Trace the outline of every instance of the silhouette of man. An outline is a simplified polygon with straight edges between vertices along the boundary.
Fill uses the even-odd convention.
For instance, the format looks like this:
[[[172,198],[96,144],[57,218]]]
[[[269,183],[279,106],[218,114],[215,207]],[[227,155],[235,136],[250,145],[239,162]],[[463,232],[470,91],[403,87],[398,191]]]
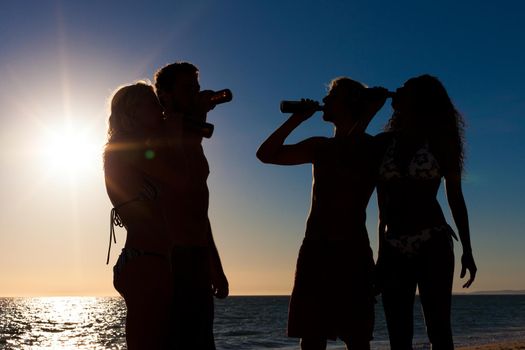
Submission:
[[[177,182],[169,186],[168,202],[165,207],[167,212],[166,220],[171,232],[173,245],[172,262],[174,288],[172,321],[173,349],[199,349],[206,350],[215,349],[213,330],[214,306],[213,297],[224,298],[228,296],[229,287],[213,237],[208,216],[209,194],[207,183],[209,168],[202,146],[203,133],[200,127],[205,124],[207,114],[214,106],[210,99],[211,91],[200,91],[199,71],[192,63],[178,62],[166,66],[158,70],[155,75],[155,88],[160,101],[164,109],[166,130],[170,135],[173,158],[173,167],[180,172]]]
[[[324,97],[323,120],[334,124],[334,137],[311,137],[294,144],[285,144],[286,139],[298,126],[314,114],[318,105],[312,101],[304,101],[307,109],[295,113],[265,140],[257,152],[257,157],[264,163],[286,165],[313,164],[313,174],[311,208],[306,225],[305,238],[299,252],[293,289],[289,307],[288,336],[301,338],[301,350],[324,350],[327,346],[327,340],[339,338],[344,341],[348,349],[369,350],[374,322],[374,301],[372,281],[373,260],[366,225],[366,207],[374,189],[377,158],[372,137],[364,132],[368,123],[385,102],[387,91],[382,88],[366,89],[364,85],[349,78],[341,77],[331,81],[329,94]]]

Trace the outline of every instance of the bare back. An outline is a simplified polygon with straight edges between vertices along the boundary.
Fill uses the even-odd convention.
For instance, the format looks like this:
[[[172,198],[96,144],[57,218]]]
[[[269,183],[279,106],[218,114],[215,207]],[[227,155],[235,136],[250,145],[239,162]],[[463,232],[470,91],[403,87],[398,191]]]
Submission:
[[[123,143],[109,148],[105,155],[105,180],[107,193],[123,222],[127,231],[126,247],[129,247],[150,252],[169,253],[170,240],[167,232],[164,212],[161,207],[161,198],[163,190],[159,180],[154,178],[146,171],[147,163],[144,159],[144,148],[132,142],[128,143]]]

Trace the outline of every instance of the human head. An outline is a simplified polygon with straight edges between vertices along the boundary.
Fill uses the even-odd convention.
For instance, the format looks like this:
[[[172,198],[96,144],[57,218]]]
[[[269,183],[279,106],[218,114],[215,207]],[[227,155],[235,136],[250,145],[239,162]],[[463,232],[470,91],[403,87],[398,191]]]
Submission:
[[[155,73],[155,88],[161,104],[166,111],[171,112],[175,112],[190,113],[197,100],[200,89],[198,80],[199,74],[198,68],[192,64],[187,62],[177,62],[164,66]]]
[[[427,74],[412,78],[406,81],[403,86],[397,89],[392,101],[392,106],[397,117],[396,124],[396,128],[419,128],[421,129],[439,127],[447,122],[446,117],[450,118],[449,122],[455,122],[454,118],[457,112],[446,90],[440,81],[436,77]]]
[[[350,121],[355,122],[358,118],[363,105],[362,104],[366,86],[361,83],[346,77],[341,77],[333,79],[330,83],[328,94],[322,99],[325,105],[324,108],[323,120],[335,123],[345,121]]]
[[[453,156],[457,157],[461,170],[463,163],[463,145],[464,123],[462,116],[455,108],[444,86],[436,77],[427,74],[408,79],[402,87],[398,88],[392,100],[393,114],[387,125],[386,130],[399,132],[424,138],[435,144],[441,144],[448,143]]]
[[[111,142],[114,138],[148,131],[159,127],[163,117],[162,110],[152,86],[144,81],[139,81],[133,84],[121,87],[116,89],[111,98],[110,105],[110,115],[108,121],[108,142]]]

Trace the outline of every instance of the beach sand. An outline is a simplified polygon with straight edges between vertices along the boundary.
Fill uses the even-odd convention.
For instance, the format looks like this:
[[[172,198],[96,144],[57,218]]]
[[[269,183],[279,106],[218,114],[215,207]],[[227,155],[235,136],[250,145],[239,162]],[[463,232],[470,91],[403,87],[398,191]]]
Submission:
[[[494,343],[489,344],[479,345],[464,347],[459,347],[455,349],[460,350],[525,350],[525,339],[520,341],[514,341]]]

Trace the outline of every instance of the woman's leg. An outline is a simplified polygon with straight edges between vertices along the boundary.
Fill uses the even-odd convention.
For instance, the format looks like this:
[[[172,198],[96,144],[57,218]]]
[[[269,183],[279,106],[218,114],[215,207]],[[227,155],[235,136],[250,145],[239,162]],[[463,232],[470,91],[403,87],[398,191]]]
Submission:
[[[124,298],[127,306],[126,329],[126,337],[128,350],[143,349],[168,349],[168,339],[169,313],[172,296],[172,282],[169,263],[166,257],[146,255],[131,258],[126,264],[115,281],[115,285]]]
[[[389,258],[385,263],[382,273],[382,301],[392,350],[412,350],[413,326],[413,309],[416,287],[416,280],[413,271],[413,262],[401,256],[393,258]]]
[[[423,263],[419,283],[419,292],[429,339],[433,350],[449,350],[454,349],[451,326],[451,298],[454,267],[454,256],[450,242],[445,241],[445,237],[439,237],[429,248]]]

